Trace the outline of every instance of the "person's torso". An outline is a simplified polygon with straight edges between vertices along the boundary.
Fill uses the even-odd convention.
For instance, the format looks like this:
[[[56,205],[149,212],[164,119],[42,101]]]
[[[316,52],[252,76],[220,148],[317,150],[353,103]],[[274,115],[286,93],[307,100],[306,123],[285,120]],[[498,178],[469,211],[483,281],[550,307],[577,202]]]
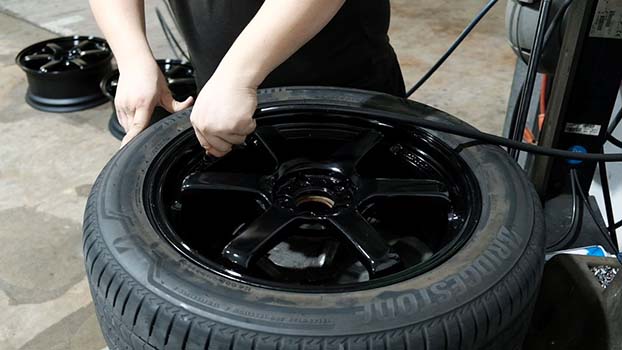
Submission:
[[[395,59],[387,34],[390,20],[390,7],[389,0],[349,0],[326,27],[315,37],[267,77],[261,87],[267,87],[291,85],[326,85],[347,86],[354,85],[359,75],[372,67],[379,62]],[[209,79],[232,44],[263,4],[263,0],[169,0],[177,21],[187,45],[197,76],[197,82],[201,86]]]

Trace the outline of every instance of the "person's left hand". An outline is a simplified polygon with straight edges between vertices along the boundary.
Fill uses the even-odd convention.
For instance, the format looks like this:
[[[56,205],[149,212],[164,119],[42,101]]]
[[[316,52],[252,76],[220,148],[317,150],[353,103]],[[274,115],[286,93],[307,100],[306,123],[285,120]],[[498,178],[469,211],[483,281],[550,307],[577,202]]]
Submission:
[[[218,157],[222,157],[231,151],[233,145],[242,144],[247,136],[255,130],[256,125],[253,118],[257,105],[257,89],[233,84],[229,81],[224,81],[213,78],[205,84],[196,101],[190,117],[196,135],[202,147],[206,149],[208,154]]]

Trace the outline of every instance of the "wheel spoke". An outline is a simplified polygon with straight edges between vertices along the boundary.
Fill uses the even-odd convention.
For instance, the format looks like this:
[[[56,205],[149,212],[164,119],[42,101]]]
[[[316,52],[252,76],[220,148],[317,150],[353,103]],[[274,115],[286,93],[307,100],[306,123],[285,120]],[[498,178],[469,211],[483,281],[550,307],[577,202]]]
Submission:
[[[291,152],[287,141],[277,129],[273,127],[269,126],[264,126],[256,128],[255,135],[258,140],[262,143],[264,147],[270,154],[277,163],[280,164],[287,160],[291,158]]]
[[[87,66],[87,62],[80,58],[72,58],[74,59],[70,59],[70,62],[77,66],[81,69],[83,69]]]
[[[75,47],[75,48],[80,49],[81,49],[88,45],[91,42],[88,40],[83,40],[79,42]]]
[[[370,180],[366,179],[362,181],[361,187],[359,191],[359,204],[368,200],[380,198],[409,197],[419,197],[438,198],[449,202],[449,195],[443,183],[435,180],[423,179],[390,179],[381,178]]]
[[[399,259],[397,255],[393,253],[388,245],[373,226],[371,226],[357,211],[348,211],[327,219],[346,239],[354,248],[362,259],[362,262],[366,267],[371,275],[377,275],[399,263]]]
[[[182,184],[182,192],[214,190],[244,192],[253,193],[259,195],[268,202],[266,194],[261,190],[262,176],[255,174],[233,173],[209,172],[198,172],[190,175],[185,178]]]
[[[48,48],[55,54],[59,54],[64,52],[65,50],[57,44],[55,43],[47,43],[46,46]]]
[[[179,71],[187,69],[187,68],[180,65],[174,64],[176,65],[171,64],[167,64],[168,67],[170,67],[170,69],[166,69],[166,65],[164,74],[167,76],[173,76],[179,72]]]
[[[94,49],[90,50],[85,50],[80,52],[80,56],[83,57],[87,56],[98,55],[107,54],[107,51],[98,49]]]
[[[168,78],[167,81],[168,85],[178,85],[182,84],[185,85],[187,84],[188,85],[192,84],[193,85],[195,84],[195,80],[192,78]]]
[[[53,60],[43,65],[39,68],[40,71],[45,72],[46,72],[51,68],[61,63],[61,61],[59,60]]]
[[[384,135],[376,131],[371,130],[366,132],[361,133],[356,140],[343,146],[334,153],[331,158],[338,162],[348,166],[353,170],[363,157],[381,141]]]
[[[297,217],[284,210],[272,207],[253,222],[238,235],[223,249],[222,254],[226,259],[247,269],[251,262],[265,253],[281,239],[283,231],[287,226],[297,219]]]
[[[25,62],[26,61],[41,60],[49,60],[53,58],[54,57],[50,54],[49,54],[41,53],[43,54],[38,54],[28,55],[24,57]]]

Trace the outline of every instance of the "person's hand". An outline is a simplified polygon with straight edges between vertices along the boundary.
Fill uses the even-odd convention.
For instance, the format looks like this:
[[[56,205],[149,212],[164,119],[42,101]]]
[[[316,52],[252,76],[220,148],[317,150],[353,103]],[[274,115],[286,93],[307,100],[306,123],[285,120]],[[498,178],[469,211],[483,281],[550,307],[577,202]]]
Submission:
[[[168,87],[166,79],[154,59],[148,61],[139,63],[121,70],[114,102],[118,120],[126,132],[126,136],[122,140],[121,148],[148,126],[155,106],[160,106],[172,113],[185,109],[191,106],[193,102],[192,96],[182,102],[175,101]]]
[[[218,157],[224,156],[231,150],[233,145],[244,143],[246,136],[254,131],[256,126],[253,116],[257,106],[257,89],[252,87],[240,86],[233,84],[228,80],[219,80],[213,77],[206,84],[200,93],[194,106],[190,118],[196,135],[201,145],[208,154]]]

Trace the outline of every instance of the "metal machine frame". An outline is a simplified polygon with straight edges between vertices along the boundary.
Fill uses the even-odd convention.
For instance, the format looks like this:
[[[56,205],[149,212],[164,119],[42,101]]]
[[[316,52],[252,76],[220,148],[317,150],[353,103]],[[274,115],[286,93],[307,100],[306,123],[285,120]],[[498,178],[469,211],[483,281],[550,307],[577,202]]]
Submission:
[[[567,22],[572,24],[566,26],[562,47],[549,98],[549,107],[546,112],[547,116],[539,140],[539,145],[566,149],[575,145],[583,146],[590,152],[601,152],[606,139],[607,131],[622,78],[622,40],[610,39],[590,36],[590,31],[596,12],[598,0],[574,0],[567,13]],[[565,175],[568,171],[568,165],[562,160],[544,156],[534,156],[527,166],[527,170],[538,191],[545,199],[558,194],[563,188]],[[592,161],[579,169],[582,188],[588,191],[597,165]]]
[[[589,153],[598,153],[602,151],[607,138],[608,129],[622,78],[622,23],[617,24],[619,38],[605,38],[595,33],[593,27],[612,19],[613,15],[599,8],[599,0],[573,0],[568,9],[564,19],[566,24],[563,28],[563,39],[556,69],[549,92],[546,119],[538,136],[538,144],[542,146],[566,149],[576,146],[582,146]],[[553,201],[557,197],[569,194],[568,175],[571,165],[562,159],[539,155],[527,155],[525,168],[546,206],[552,202],[561,213],[569,208],[559,207],[559,201]],[[596,170],[597,162],[585,162],[574,166],[577,170],[580,185],[585,193],[589,192]],[[584,236],[579,243],[602,243],[602,236],[595,234],[596,228],[589,229],[589,219],[582,226],[579,234]],[[610,201],[605,201],[608,226],[603,220],[602,225],[607,227],[615,243],[617,242]],[[567,226],[568,216],[558,215],[559,225],[555,222],[552,226]],[[607,181],[603,181],[603,190],[609,191]],[[600,169],[606,169],[604,162],[599,164]],[[606,175],[601,174],[601,179],[606,180]]]

